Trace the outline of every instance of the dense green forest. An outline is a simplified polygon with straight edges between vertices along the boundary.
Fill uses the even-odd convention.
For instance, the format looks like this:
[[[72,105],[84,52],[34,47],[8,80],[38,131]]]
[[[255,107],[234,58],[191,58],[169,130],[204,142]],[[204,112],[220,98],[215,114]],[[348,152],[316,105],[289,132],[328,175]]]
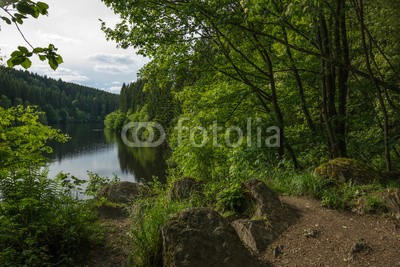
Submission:
[[[119,2],[104,0],[104,2],[122,17],[123,21],[114,28],[109,28],[103,23],[103,29],[109,38],[117,41],[121,47],[134,46],[142,54],[153,59],[141,71],[142,80],[146,81],[143,94],[138,90],[134,90],[142,81],[122,89],[120,108],[119,125],[140,118],[164,122],[166,128],[172,129],[180,118],[189,118],[185,126],[210,128],[215,120],[225,127],[238,126],[244,130],[247,139],[253,138],[245,125],[249,117],[262,119],[253,130],[259,126],[268,127],[273,125],[279,127],[280,147],[274,148],[241,146],[233,148],[222,146],[215,147],[209,142],[202,148],[193,147],[185,141],[178,143],[174,142],[174,131],[170,131],[170,144],[173,151],[172,160],[177,164],[179,173],[198,177],[211,178],[251,174],[265,174],[278,166],[297,169],[310,168],[331,158],[348,157],[366,161],[381,170],[393,171],[399,169],[400,149],[399,145],[400,91],[400,59],[398,53],[400,37],[397,32],[400,22],[396,12],[399,8],[399,2],[391,0],[377,1],[354,0],[350,1],[287,1],[283,0],[263,1],[176,1],[172,2],[124,1]]]
[[[45,122],[53,124],[56,123],[79,122],[98,122],[104,120],[105,116],[116,109],[118,104],[118,96],[114,94],[72,83],[63,82],[62,80],[56,80],[25,71],[21,71],[4,68],[0,68],[0,106],[6,108],[19,105],[36,105],[46,114],[40,118]]]

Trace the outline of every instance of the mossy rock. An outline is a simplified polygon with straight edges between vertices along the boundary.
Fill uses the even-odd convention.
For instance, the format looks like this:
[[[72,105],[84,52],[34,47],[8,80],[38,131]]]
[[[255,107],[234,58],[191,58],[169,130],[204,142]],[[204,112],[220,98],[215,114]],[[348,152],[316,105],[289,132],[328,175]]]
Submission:
[[[323,177],[329,179],[337,184],[341,184],[351,182],[355,185],[365,184],[369,184],[381,179],[381,174],[368,165],[353,159],[343,158],[338,158],[330,160],[328,163],[326,163],[320,166],[315,169],[315,174]]]
[[[115,203],[121,203],[126,204],[131,202],[135,199],[147,195],[148,188],[142,184],[134,183],[126,181],[116,183],[105,186],[97,196],[99,198],[104,198],[108,201]]]
[[[190,177],[184,177],[172,183],[169,193],[169,196],[170,200],[175,201],[181,201],[189,199],[195,195],[199,195],[202,194],[203,190],[203,182]]]

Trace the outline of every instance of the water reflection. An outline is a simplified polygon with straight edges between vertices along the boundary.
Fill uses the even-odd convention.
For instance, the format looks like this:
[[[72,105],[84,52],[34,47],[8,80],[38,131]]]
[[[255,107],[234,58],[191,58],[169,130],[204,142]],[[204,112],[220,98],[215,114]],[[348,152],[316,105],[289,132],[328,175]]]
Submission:
[[[130,148],[125,145],[117,134],[104,132],[102,124],[88,124],[55,125],[55,127],[60,129],[71,136],[71,140],[64,144],[51,144],[53,148],[54,152],[51,156],[52,161],[49,165],[49,175],[54,176],[61,171],[67,172],[78,177],[83,178],[87,177],[87,170],[96,173],[102,176],[112,177],[115,173],[121,180],[134,181],[150,181],[154,175],[164,180],[166,167],[163,148]]]
[[[148,181],[148,180],[152,179],[152,176],[156,176],[163,180],[165,176],[165,171],[166,167],[164,150],[160,147],[161,148],[152,148],[148,147],[134,148],[126,146],[118,134],[107,132],[104,133],[108,144],[115,144],[118,148],[118,157],[121,171],[124,173],[133,173],[135,177]]]

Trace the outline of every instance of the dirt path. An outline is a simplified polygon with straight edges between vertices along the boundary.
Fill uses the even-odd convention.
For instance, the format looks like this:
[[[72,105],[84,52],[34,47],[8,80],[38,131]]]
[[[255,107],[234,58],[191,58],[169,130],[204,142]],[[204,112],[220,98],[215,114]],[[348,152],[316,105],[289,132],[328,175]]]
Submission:
[[[131,255],[132,243],[133,243],[130,235],[131,219],[116,219],[114,220],[102,220],[102,224],[105,228],[106,233],[104,242],[103,246],[100,246],[96,248],[88,255],[89,261],[85,266],[94,267],[120,267],[129,266],[128,261],[130,253]]]
[[[262,259],[276,267],[283,266],[287,267],[296,266],[300,267],[317,266],[330,267],[355,266],[400,267],[400,222],[380,216],[359,216],[352,213],[334,211],[321,207],[320,202],[310,199],[291,197],[281,197],[282,201],[295,208],[300,213],[300,219],[280,236],[270,247],[266,252],[260,255]],[[109,267],[129,266],[128,260],[132,247],[132,241],[130,235],[130,219],[121,219],[119,220],[103,220],[103,224],[106,228],[106,237],[104,245],[96,249],[89,255],[90,261],[84,266]],[[358,247],[352,247],[363,238],[364,242],[359,242]]]
[[[387,266],[389,267],[400,266],[400,229],[399,222],[391,219],[380,216],[360,216],[350,213],[340,212],[331,210],[321,207],[320,202],[314,200],[294,197],[282,197],[282,201],[298,209],[301,215],[299,221],[284,232],[282,236],[278,238],[262,256],[263,259],[273,264],[273,266],[333,266],[337,267],[346,266]],[[358,240],[358,245],[354,246]],[[364,242],[360,241],[362,238]]]

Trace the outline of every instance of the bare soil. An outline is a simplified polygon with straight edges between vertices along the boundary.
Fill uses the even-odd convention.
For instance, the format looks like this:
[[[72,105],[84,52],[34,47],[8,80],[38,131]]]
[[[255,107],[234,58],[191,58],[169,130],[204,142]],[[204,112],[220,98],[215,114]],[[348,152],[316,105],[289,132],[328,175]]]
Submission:
[[[127,218],[128,219],[119,219],[107,220],[103,219],[101,223],[105,228],[105,238],[104,243],[97,247],[92,250],[88,257],[88,261],[84,266],[95,267],[122,267],[129,266],[128,260],[131,253],[132,246],[133,242],[130,233],[131,223],[131,219]]]
[[[298,210],[300,217],[298,221],[287,229],[261,256],[262,260],[270,263],[274,266],[333,266],[337,267],[344,266],[400,266],[400,226],[399,221],[382,215],[367,215],[361,216],[346,212],[342,212],[326,209],[317,200],[294,197],[280,197],[283,202]]]

